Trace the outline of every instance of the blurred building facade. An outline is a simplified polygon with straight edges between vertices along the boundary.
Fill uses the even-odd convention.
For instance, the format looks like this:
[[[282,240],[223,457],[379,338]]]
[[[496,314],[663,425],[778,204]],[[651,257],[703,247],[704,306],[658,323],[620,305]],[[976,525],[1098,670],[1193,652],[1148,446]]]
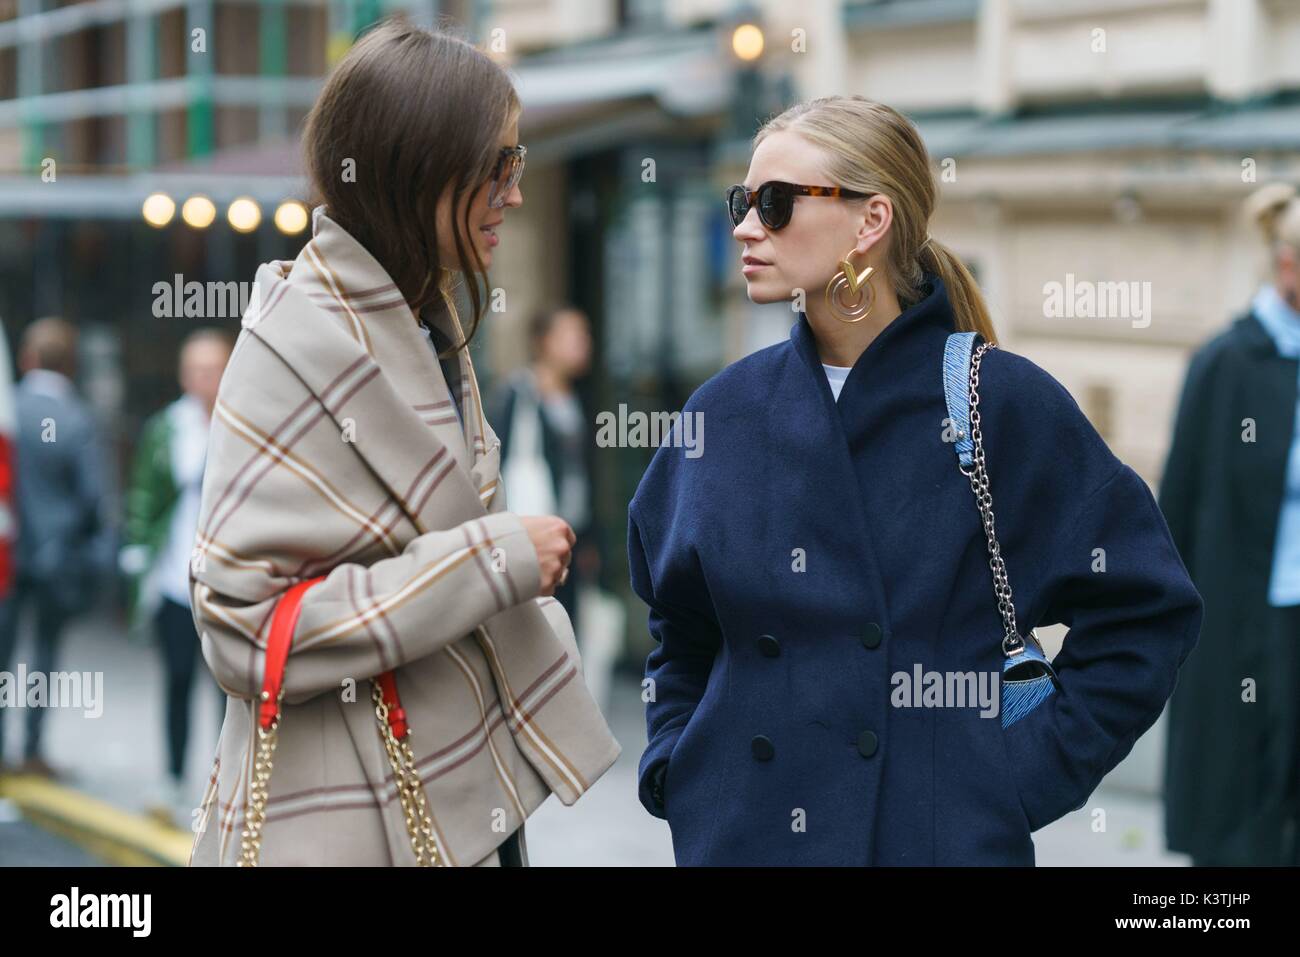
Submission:
[[[901,109],[918,122],[941,180],[942,200],[931,231],[969,261],[988,294],[1003,344],[1034,359],[1064,383],[1119,456],[1156,482],[1189,350],[1245,306],[1257,280],[1257,240],[1238,216],[1239,201],[1260,183],[1300,178],[1300,0],[752,0],[460,0],[456,2],[169,0],[0,0],[0,315],[10,336],[37,315],[60,312],[82,324],[91,356],[87,385],[128,446],[140,418],[174,394],[174,347],[195,320],[153,316],[154,284],[180,274],[187,280],[249,281],[261,260],[293,257],[307,235],[275,227],[273,210],[305,195],[296,135],[326,71],[364,26],[399,8],[424,25],[447,16],[512,71],[525,106],[520,138],[529,148],[523,207],[508,216],[490,283],[500,291],[474,354],[487,379],[524,361],[522,329],[534,308],[572,300],[593,318],[599,362],[587,389],[594,409],[676,410],[694,386],[729,361],[786,336],[795,316],[788,307],[749,304],[721,194],[746,174],[750,138],[763,118],[795,101],[829,93],[859,93]],[[626,505],[651,450],[625,448],[598,457],[603,515],[615,559],[621,554]],[[1146,306],[1117,317],[1050,317],[1047,288],[1129,283]],[[194,196],[210,198],[216,219],[203,229],[187,225],[179,207]],[[261,209],[261,221],[241,232],[227,222],[226,209],[241,196]],[[178,207],[164,226],[145,224],[141,207],[156,192]],[[640,611],[630,617],[631,658],[638,661],[648,642]],[[1138,755],[1135,784],[1151,787],[1155,760]],[[733,42],[743,24],[759,27],[762,49]],[[238,316],[214,320],[237,330]]]

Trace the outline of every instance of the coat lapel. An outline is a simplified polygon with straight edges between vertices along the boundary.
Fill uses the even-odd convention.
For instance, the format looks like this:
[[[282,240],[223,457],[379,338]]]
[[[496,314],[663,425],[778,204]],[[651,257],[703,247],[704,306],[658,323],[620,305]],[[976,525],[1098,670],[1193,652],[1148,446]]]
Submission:
[[[350,442],[384,484],[421,533],[484,514],[498,483],[499,449],[495,439],[489,450],[478,390],[466,350],[460,350],[461,390],[465,424],[461,427],[440,366],[416,324],[415,317],[379,263],[317,208],[314,215],[315,234],[288,271],[284,262],[264,263],[257,272],[257,298],[242,324],[281,357],[319,399],[339,427],[342,441]],[[441,328],[459,342],[459,327],[451,316],[443,316]]]

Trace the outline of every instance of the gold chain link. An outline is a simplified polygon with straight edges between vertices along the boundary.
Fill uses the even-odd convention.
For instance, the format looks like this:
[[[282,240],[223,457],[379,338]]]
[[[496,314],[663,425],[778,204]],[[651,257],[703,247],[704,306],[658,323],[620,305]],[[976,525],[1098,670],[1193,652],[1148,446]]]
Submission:
[[[390,764],[394,771],[397,794],[402,807],[405,822],[418,866],[439,866],[438,850],[422,781],[415,764],[414,754],[409,743],[410,734],[400,741],[396,738],[388,721],[388,709],[379,684],[376,680],[372,685],[372,698]]]
[[[258,867],[262,830],[265,820],[265,811],[272,768],[272,760],[278,737],[279,711],[280,700],[277,700],[277,716],[268,730],[262,727],[259,720],[257,727],[257,743],[241,842],[241,854],[238,867]],[[263,690],[261,700],[267,700],[268,696]],[[279,697],[283,699],[283,688]]]

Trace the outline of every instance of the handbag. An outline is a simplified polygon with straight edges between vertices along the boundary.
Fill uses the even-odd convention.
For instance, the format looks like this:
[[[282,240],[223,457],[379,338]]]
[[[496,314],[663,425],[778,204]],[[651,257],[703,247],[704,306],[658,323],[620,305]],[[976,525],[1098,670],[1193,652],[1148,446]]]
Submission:
[[[542,427],[540,409],[534,389],[529,385],[522,384],[517,387],[509,435],[510,446],[501,470],[501,477],[511,509],[521,515],[554,515],[558,509],[552,473],[542,451]]]
[[[266,663],[258,709],[257,738],[252,780],[247,800],[239,866],[258,866],[268,789],[282,708],[284,671],[303,596],[306,590],[326,576],[320,576],[294,584],[277,602],[271,620],[265,658]],[[395,775],[397,792],[418,866],[438,866],[440,861],[422,781],[418,773],[410,743],[410,730],[398,694],[394,672],[388,671],[372,679],[372,699],[386,753]]]
[[[968,477],[979,509],[987,542],[995,595],[1005,630],[1001,646],[1004,657],[1001,684],[1001,721],[1004,729],[1027,715],[1057,690],[1058,678],[1033,629],[1029,633],[1029,642],[1020,636],[1016,623],[1012,593],[994,527],[994,515],[988,474],[986,469],[978,404],[979,365],[984,354],[997,345],[983,340],[974,332],[951,333],[946,340],[943,363],[944,387],[949,423],[954,435],[959,470]]]

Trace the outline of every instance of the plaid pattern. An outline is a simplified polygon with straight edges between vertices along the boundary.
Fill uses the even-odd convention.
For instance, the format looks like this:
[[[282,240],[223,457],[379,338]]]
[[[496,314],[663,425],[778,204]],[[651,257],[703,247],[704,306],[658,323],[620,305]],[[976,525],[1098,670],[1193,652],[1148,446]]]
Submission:
[[[537,598],[540,576],[535,549],[498,483],[499,441],[485,421],[472,361],[462,350],[452,388],[460,398],[464,425],[452,407],[445,378],[406,304],[380,265],[318,207],[313,216],[313,235],[296,260],[261,265],[257,289],[222,381],[214,413],[191,576],[192,606],[206,661],[228,698],[226,717],[198,818],[192,865],[235,864],[244,817],[267,632],[276,599],[300,579],[328,575],[306,593],[285,673],[285,702],[260,854],[263,864],[412,865],[414,857],[370,700],[370,677],[395,668],[443,862],[454,865],[495,862],[495,848],[552,792],[571,805],[610,767],[621,751],[585,686],[571,624],[558,601]],[[425,317],[455,342],[462,336],[453,316]]]

